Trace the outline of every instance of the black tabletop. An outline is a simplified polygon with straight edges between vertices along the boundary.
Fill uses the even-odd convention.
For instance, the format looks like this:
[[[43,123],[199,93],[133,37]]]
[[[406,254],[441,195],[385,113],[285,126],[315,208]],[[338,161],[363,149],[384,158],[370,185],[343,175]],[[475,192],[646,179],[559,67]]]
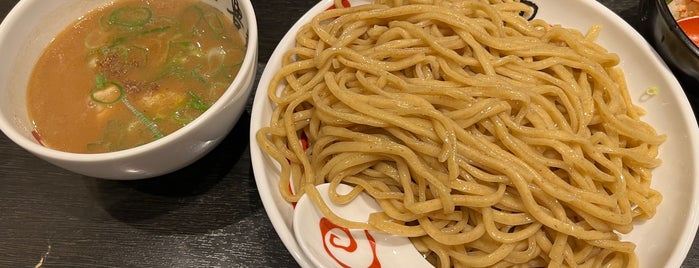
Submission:
[[[260,200],[253,177],[248,146],[250,115],[250,105],[225,141],[206,157],[190,166],[166,176],[140,181],[110,181],[86,177],[63,170],[39,159],[17,146],[4,135],[0,133],[0,267],[132,267],[294,267],[298,265],[284,247],[273,228]],[[260,73],[277,43],[295,21],[318,0],[253,0],[258,23],[260,40],[258,69]],[[599,0],[634,26],[638,26],[639,0]],[[682,267],[699,267],[699,240],[695,242]],[[19,0],[1,0],[0,5],[0,18],[4,17]],[[695,105],[699,104],[693,95],[690,100]],[[693,86],[692,82],[684,82],[684,87]]]

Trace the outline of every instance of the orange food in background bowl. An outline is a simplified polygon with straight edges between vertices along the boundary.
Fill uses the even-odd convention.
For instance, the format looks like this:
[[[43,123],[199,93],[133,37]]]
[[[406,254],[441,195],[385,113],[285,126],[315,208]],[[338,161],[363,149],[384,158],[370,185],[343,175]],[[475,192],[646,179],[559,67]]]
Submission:
[[[699,48],[688,36],[694,33],[685,33],[678,22],[678,20],[686,17],[691,17],[692,12],[698,12],[699,10],[694,10],[694,2],[691,6],[679,7],[677,4],[684,1],[674,0],[669,4],[664,0],[643,0],[640,7],[642,21],[639,25],[639,30],[644,33],[644,36],[668,65],[678,73],[694,80],[699,81]],[[686,26],[691,28],[687,31],[693,31],[693,26]],[[685,89],[685,91],[690,91],[694,89]],[[693,23],[688,20],[687,23]]]
[[[680,27],[684,32],[690,39],[694,44],[699,45],[699,17],[689,17],[677,21]]]

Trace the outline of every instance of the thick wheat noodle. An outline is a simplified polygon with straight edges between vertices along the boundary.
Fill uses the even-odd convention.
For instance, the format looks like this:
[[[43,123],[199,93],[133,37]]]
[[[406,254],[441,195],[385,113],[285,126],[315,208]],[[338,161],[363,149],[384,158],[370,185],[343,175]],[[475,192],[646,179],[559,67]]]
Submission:
[[[585,34],[537,19],[527,20],[532,11],[528,5],[510,0],[375,0],[373,4],[344,8],[335,0],[337,8],[326,10],[301,28],[296,37],[296,46],[284,54],[281,68],[271,80],[268,94],[274,108],[269,126],[256,133],[259,145],[280,164],[279,191],[286,200],[293,203],[306,193],[334,223],[347,227],[383,231],[411,238],[416,247],[439,267],[542,267],[633,267],[638,265],[634,244],[620,240],[620,234],[633,231],[633,221],[651,218],[663,197],[650,187],[651,171],[660,164],[658,149],[665,138],[639,118],[644,112],[633,104],[616,55],[593,42],[601,27],[594,26]],[[334,215],[323,202],[314,185],[330,182],[332,202],[347,203],[363,191],[374,197],[385,211],[371,215],[368,223],[349,222]],[[340,183],[356,186],[350,194],[340,195],[333,190]]]

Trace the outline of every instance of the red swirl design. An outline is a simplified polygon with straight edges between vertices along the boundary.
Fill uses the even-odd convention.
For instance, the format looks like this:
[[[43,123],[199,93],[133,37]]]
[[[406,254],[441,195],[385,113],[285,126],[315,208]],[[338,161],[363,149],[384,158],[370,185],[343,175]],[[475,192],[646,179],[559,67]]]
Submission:
[[[357,240],[352,235],[349,229],[336,225],[326,218],[324,217],[319,220],[319,226],[323,240],[323,245],[326,252],[332,258],[340,265],[345,268],[351,268],[331,252],[330,247],[343,250],[350,253],[354,253],[357,252],[358,246]],[[368,268],[380,268],[381,266],[380,262],[378,259],[376,248],[376,241],[367,230],[363,230],[368,240],[371,249],[372,257],[372,261]],[[339,238],[336,234],[331,232],[333,229],[339,230],[345,234],[349,240],[349,245],[342,245],[337,242]],[[328,235],[330,239],[325,239]],[[326,242],[329,241],[330,245]]]

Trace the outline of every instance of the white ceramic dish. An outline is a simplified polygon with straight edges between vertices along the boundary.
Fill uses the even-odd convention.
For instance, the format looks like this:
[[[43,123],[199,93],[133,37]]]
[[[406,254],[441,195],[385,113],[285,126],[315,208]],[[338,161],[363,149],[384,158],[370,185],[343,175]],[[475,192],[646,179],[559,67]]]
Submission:
[[[653,187],[665,196],[654,219],[637,225],[632,233],[623,238],[638,244],[636,251],[643,267],[679,267],[690,248],[699,223],[697,212],[699,202],[698,189],[699,170],[695,165],[699,160],[699,128],[688,101],[677,81],[652,48],[640,35],[621,18],[596,1],[576,0],[565,1],[551,0],[533,0],[539,7],[538,18],[542,18],[553,24],[559,24],[584,31],[594,24],[602,25],[603,29],[598,41],[610,51],[618,53],[622,59],[621,66],[625,72],[632,96],[636,103],[646,109],[647,115],[642,118],[651,124],[660,132],[668,135],[668,141],[662,145],[660,156],[665,163],[654,171]],[[277,184],[279,173],[278,166],[273,160],[262,153],[254,137],[258,129],[268,124],[273,109],[266,95],[270,79],[280,67],[280,58],[283,52],[294,45],[294,35],[301,25],[307,22],[315,15],[333,4],[331,0],[324,0],[310,10],[293,26],[279,44],[269,61],[258,85],[252,112],[250,141],[254,174],[265,209],[281,239],[291,254],[302,267],[312,267],[311,263],[301,250],[294,236],[292,226],[293,207],[283,200],[278,192]],[[641,98],[649,86],[657,86],[661,93],[651,98]],[[349,1],[354,5],[367,3],[367,0]]]
[[[49,162],[71,171],[93,177],[124,180],[146,178],[161,175],[182,168],[203,156],[223,140],[238,120],[248,100],[256,73],[258,44],[256,18],[250,0],[232,1],[205,1],[233,18],[247,42],[247,52],[238,75],[223,96],[198,118],[183,128],[156,141],[131,149],[115,152],[96,154],[82,154],[68,153],[50,149],[39,144],[32,136],[33,125],[29,120],[26,107],[26,85],[34,65],[45,47],[57,34],[82,15],[114,0],[21,0],[10,12],[0,25],[0,53],[3,59],[0,63],[0,129],[13,141],[28,151]]]
[[[308,258],[319,267],[331,267],[341,261],[345,267],[371,267],[374,262],[384,263],[396,267],[433,267],[414,246],[407,237],[397,236],[382,232],[377,232],[360,229],[350,229],[338,228],[331,223],[315,205],[307,194],[300,198],[295,207],[292,225],[296,239]],[[332,204],[329,193],[331,184],[327,183],[316,186],[321,197],[333,212],[342,218],[357,222],[368,222],[371,213],[383,211],[376,200],[366,193],[362,193],[350,203],[343,205]],[[347,194],[354,188],[345,184],[339,184],[336,190],[340,194]],[[347,248],[350,244],[357,247],[349,253]]]

